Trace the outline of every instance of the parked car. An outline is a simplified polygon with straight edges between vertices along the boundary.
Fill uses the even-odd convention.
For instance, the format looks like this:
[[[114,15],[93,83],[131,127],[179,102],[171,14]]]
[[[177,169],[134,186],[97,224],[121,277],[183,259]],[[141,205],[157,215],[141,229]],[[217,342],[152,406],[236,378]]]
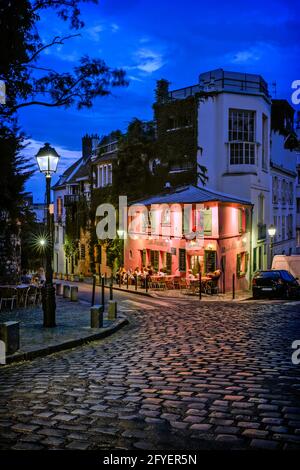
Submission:
[[[280,298],[291,298],[295,297],[300,298],[300,286],[297,279],[290,272],[286,270],[262,270],[255,273],[252,282],[252,290],[254,299],[266,297],[269,298],[273,297]]]

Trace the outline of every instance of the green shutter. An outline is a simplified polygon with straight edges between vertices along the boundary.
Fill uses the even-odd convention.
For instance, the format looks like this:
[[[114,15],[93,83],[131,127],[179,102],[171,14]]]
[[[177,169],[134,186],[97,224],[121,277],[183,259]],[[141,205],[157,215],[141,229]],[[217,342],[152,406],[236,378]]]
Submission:
[[[242,233],[243,231],[243,216],[242,209],[238,209],[238,227],[239,233]]]
[[[203,216],[204,222],[204,235],[212,235],[212,210],[210,209],[203,211],[204,217]]]
[[[169,274],[170,276],[172,269],[172,257],[171,253],[166,253],[166,266],[167,274]]]
[[[186,250],[184,249],[179,249],[179,271],[181,272],[185,272],[186,270]]]
[[[237,254],[237,258],[236,271],[238,277],[240,276],[241,272],[241,254]]]

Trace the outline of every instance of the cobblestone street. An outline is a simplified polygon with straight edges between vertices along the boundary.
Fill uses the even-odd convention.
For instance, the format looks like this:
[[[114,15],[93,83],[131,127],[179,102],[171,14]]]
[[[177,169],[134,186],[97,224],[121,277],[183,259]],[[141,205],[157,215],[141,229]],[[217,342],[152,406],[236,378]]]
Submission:
[[[300,447],[300,366],[291,364],[292,342],[300,337],[300,303],[252,302],[201,302],[196,300],[176,301],[167,300],[169,308],[154,301],[140,298],[128,305],[127,313],[130,324],[111,337],[70,351],[0,369],[0,419],[1,449],[28,449],[177,449],[246,448],[287,449]]]

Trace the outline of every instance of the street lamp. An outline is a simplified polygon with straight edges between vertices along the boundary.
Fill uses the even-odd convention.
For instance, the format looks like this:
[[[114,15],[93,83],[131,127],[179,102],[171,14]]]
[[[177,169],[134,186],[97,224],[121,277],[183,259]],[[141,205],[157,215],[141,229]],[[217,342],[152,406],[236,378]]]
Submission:
[[[273,240],[276,233],[276,227],[274,225],[270,225],[268,229],[268,233],[270,238],[270,268],[272,267],[273,249]]]
[[[44,327],[52,327],[56,326],[55,317],[56,304],[55,299],[55,288],[53,285],[52,259],[53,255],[52,250],[53,245],[52,240],[50,205],[50,200],[51,178],[52,174],[56,172],[59,159],[60,158],[56,151],[49,143],[45,143],[44,147],[39,150],[36,157],[40,172],[44,173],[46,178],[46,193],[47,215],[47,234],[49,243],[40,241],[41,246],[46,247],[46,280],[42,290],[42,301],[44,317]]]

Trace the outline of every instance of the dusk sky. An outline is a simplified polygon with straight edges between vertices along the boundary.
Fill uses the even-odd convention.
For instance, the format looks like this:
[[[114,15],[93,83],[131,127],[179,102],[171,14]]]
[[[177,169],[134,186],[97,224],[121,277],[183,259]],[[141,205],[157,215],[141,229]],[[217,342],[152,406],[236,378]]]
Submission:
[[[108,65],[125,69],[130,82],[128,87],[113,89],[113,95],[96,100],[92,109],[51,109],[36,106],[19,110],[20,124],[29,137],[31,143],[25,152],[33,157],[39,147],[45,142],[50,142],[62,156],[58,175],[81,154],[81,137],[87,133],[105,134],[115,129],[125,130],[131,118],[151,119],[154,90],[157,79],[166,78],[171,82],[171,89],[197,84],[199,73],[218,68],[229,70],[261,74],[268,83],[271,94],[275,97],[272,83],[276,81],[276,97],[290,99],[292,81],[300,78],[300,15],[295,2],[283,0],[263,1],[254,0],[244,8],[239,0],[229,1],[163,0],[101,0],[99,5],[83,4],[81,9],[85,27],[80,31],[81,35],[66,42],[64,46],[56,46],[46,50],[39,64],[62,71],[70,71],[83,54],[104,59]],[[54,13],[43,13],[39,26],[42,38],[46,43],[55,36],[70,34],[67,24],[57,18]],[[44,182],[41,175],[35,174],[27,185],[27,190],[33,191],[35,200],[44,201]]]

